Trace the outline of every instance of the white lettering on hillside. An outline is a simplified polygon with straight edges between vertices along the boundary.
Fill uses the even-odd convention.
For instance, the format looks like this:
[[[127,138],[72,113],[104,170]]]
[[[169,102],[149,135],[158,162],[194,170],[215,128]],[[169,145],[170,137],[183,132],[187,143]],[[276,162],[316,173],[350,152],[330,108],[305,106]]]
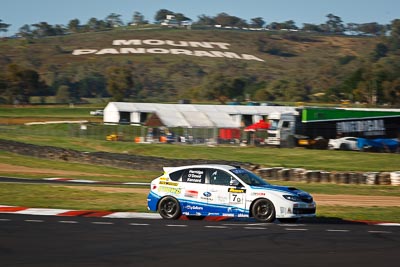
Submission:
[[[128,47],[95,49],[75,49],[71,54],[76,56],[93,54],[96,55],[141,54],[162,54],[181,55],[202,57],[223,58],[246,60],[253,60],[261,62],[264,62],[264,60],[253,55],[245,54],[239,54],[234,52],[211,50],[213,51],[182,49],[185,48],[216,49],[228,50],[230,46],[230,43],[218,42],[181,41],[150,39],[141,40],[139,39],[131,39],[129,40],[113,40],[112,45],[115,46],[132,46]],[[146,47],[135,47],[137,46],[148,46]],[[172,48],[173,47],[180,47],[178,48]],[[172,47],[168,48],[168,46]]]
[[[132,39],[130,40],[113,40],[113,45],[116,46],[123,46],[146,45],[151,45],[164,46],[162,45],[177,46],[181,47],[210,48],[210,49],[217,48],[227,50],[229,45],[231,44],[219,42],[206,42],[184,41],[163,40],[151,39],[142,40],[138,39]]]

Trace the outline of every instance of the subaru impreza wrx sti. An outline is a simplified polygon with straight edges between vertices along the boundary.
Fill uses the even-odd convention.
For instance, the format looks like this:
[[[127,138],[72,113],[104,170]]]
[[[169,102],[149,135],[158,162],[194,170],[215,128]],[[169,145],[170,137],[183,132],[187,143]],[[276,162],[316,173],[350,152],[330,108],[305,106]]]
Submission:
[[[164,174],[152,181],[147,201],[149,210],[156,211],[165,219],[178,219],[182,214],[192,218],[200,218],[206,216],[252,217],[261,222],[271,222],[277,219],[284,221],[294,221],[302,217],[314,217],[316,212],[316,204],[311,195],[301,190],[291,187],[272,185],[248,170],[237,166],[223,165],[191,165],[193,166],[170,167],[164,167]]]

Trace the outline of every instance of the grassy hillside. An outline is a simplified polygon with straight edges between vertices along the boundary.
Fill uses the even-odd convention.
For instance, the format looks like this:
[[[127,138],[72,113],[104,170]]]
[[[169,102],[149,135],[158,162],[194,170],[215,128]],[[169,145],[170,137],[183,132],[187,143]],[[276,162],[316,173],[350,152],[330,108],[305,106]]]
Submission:
[[[29,40],[4,40],[0,42],[0,71],[4,73],[7,65],[13,63],[36,70],[47,85],[56,87],[65,82],[76,83],[95,73],[103,76],[109,66],[127,66],[134,74],[135,98],[149,101],[174,100],[186,97],[195,97],[199,86],[206,84],[212,75],[219,74],[229,77],[243,77],[248,83],[245,93],[253,96],[258,89],[266,87],[269,83],[279,80],[294,82],[301,85],[306,84],[306,89],[310,95],[326,91],[330,87],[337,85],[345,76],[357,69],[370,54],[380,39],[375,37],[320,36],[308,33],[288,32],[208,30],[160,29],[139,30],[124,28],[124,30],[77,34]],[[146,40],[151,39],[160,40],[204,42],[220,42],[229,44],[228,50],[186,47],[176,47],[165,45],[156,45],[120,46],[134,48],[151,48],[200,50],[208,52],[214,50],[250,55],[265,61],[248,60],[220,57],[206,57],[165,54],[110,54],[98,55],[92,54],[76,56],[72,54],[75,49],[90,49],[121,48],[112,44],[114,40],[130,40],[133,39]],[[295,102],[297,97],[291,97]]]

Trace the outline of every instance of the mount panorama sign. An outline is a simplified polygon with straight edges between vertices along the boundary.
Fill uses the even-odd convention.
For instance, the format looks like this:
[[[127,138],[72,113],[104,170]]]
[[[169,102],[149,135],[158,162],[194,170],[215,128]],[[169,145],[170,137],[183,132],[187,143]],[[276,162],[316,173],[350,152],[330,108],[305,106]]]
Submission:
[[[113,48],[93,49],[75,49],[71,55],[78,56],[91,54],[96,55],[143,54],[163,54],[182,55],[202,57],[221,58],[226,58],[244,60],[252,60],[264,62],[264,60],[253,55],[245,54],[241,54],[229,51],[230,44],[222,42],[209,42],[187,41],[177,41],[167,40],[147,39],[143,40],[139,39],[133,39],[129,40],[113,40],[112,44]]]

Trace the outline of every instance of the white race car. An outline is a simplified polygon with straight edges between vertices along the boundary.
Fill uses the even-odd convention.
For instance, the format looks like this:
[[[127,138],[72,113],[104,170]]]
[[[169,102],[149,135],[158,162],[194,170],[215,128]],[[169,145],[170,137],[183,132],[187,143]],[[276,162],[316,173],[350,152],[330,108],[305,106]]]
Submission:
[[[178,219],[182,214],[192,218],[201,218],[205,216],[251,217],[261,222],[271,222],[277,219],[281,221],[292,222],[302,217],[314,217],[316,212],[316,204],[310,194],[292,187],[271,185],[253,173],[237,166],[223,165],[192,165],[194,166],[171,167],[164,167],[164,174],[151,182],[151,188],[148,198],[148,209],[152,211],[158,211],[164,219]]]

